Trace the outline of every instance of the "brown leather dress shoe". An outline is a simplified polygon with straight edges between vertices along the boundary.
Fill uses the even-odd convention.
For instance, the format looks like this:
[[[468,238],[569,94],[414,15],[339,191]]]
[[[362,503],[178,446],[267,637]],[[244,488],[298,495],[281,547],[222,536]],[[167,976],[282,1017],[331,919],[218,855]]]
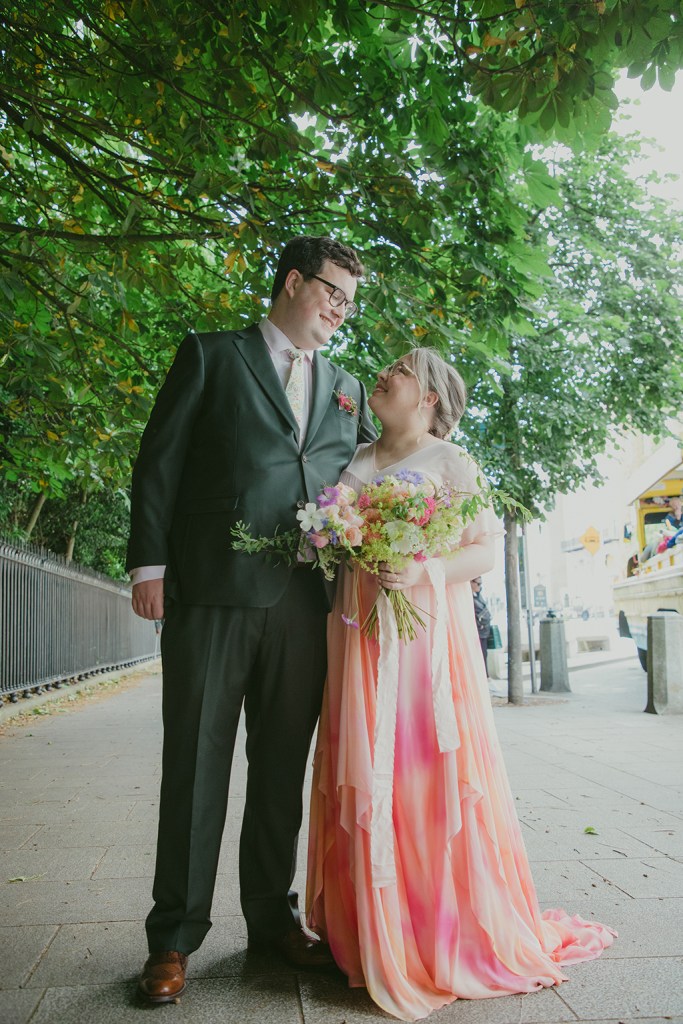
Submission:
[[[303,969],[327,968],[336,964],[328,945],[316,937],[297,928],[293,928],[279,938],[262,940],[249,939],[248,950],[255,952],[273,951],[279,954],[292,966]]]
[[[185,976],[188,962],[188,955],[175,951],[167,951],[159,953],[151,954],[145,964],[139,981],[138,990],[142,997],[151,1003],[164,1003],[177,1001],[186,988]]]

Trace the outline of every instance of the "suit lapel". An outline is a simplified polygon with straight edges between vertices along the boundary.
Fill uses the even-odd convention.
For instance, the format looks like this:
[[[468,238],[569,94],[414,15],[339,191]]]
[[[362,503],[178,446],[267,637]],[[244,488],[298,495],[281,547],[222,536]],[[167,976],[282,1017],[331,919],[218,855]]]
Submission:
[[[293,429],[298,439],[299,433],[299,427],[285,394],[263,336],[256,325],[243,331],[238,332],[234,344],[260,387],[268,399],[278,412]]]
[[[336,370],[331,363],[315,351],[313,361],[313,394],[304,447],[312,440],[320,426],[329,405],[330,398],[336,381]]]

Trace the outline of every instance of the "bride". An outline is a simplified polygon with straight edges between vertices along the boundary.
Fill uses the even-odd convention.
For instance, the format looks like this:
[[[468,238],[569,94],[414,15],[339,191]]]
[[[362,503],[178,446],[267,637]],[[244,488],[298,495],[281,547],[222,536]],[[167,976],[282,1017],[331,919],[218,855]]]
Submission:
[[[558,910],[540,911],[494,725],[469,582],[492,568],[498,524],[491,509],[483,509],[464,531],[460,549],[450,556],[395,572],[386,564],[378,579],[358,569],[342,571],[328,630],[328,675],[315,757],[308,859],[307,924],[329,943],[336,962],[354,987],[365,986],[378,1006],[403,1020],[417,1020],[457,998],[482,998],[529,992],[566,981],[561,965],[595,958],[614,940],[612,930]],[[383,426],[379,440],[359,447],[342,480],[358,491],[379,475],[418,470],[437,485],[447,481],[467,495],[479,490],[480,470],[464,450],[447,440],[465,410],[465,386],[457,372],[432,349],[416,349],[381,372],[369,404]],[[375,600],[380,582],[385,589],[405,590],[410,601],[425,612],[426,629],[409,643],[391,637],[369,638],[345,623],[357,617],[362,622]],[[439,651],[445,668],[445,688],[436,682]]]

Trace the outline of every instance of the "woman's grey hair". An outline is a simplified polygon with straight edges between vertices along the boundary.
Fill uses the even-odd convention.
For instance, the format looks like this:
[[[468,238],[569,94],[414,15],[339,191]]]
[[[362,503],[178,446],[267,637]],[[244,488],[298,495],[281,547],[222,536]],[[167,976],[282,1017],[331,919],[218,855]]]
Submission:
[[[467,395],[466,386],[461,376],[452,364],[443,359],[436,349],[427,347],[411,349],[406,358],[410,358],[410,364],[420,385],[421,397],[425,397],[429,391],[436,393],[438,400],[433,410],[433,422],[428,432],[441,439],[447,439],[458,424],[465,410]]]

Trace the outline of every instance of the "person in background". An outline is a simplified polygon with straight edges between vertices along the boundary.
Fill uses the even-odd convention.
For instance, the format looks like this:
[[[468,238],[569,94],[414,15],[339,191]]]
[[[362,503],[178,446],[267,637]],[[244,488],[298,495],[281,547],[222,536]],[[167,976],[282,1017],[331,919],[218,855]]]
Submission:
[[[476,624],[481,648],[488,677],[487,653],[488,639],[491,632],[491,614],[485,600],[482,595],[482,582],[481,577],[477,577],[471,581],[471,586],[473,594],[474,605]]]
[[[669,502],[671,511],[667,515],[664,521],[665,525],[672,531],[677,531],[683,528],[683,500],[679,497],[670,497]]]
[[[644,562],[655,554],[660,553],[677,543],[683,526],[683,499],[678,496],[673,496],[667,499],[670,510],[660,524],[660,529],[657,537],[646,545],[640,555],[640,564]]]

